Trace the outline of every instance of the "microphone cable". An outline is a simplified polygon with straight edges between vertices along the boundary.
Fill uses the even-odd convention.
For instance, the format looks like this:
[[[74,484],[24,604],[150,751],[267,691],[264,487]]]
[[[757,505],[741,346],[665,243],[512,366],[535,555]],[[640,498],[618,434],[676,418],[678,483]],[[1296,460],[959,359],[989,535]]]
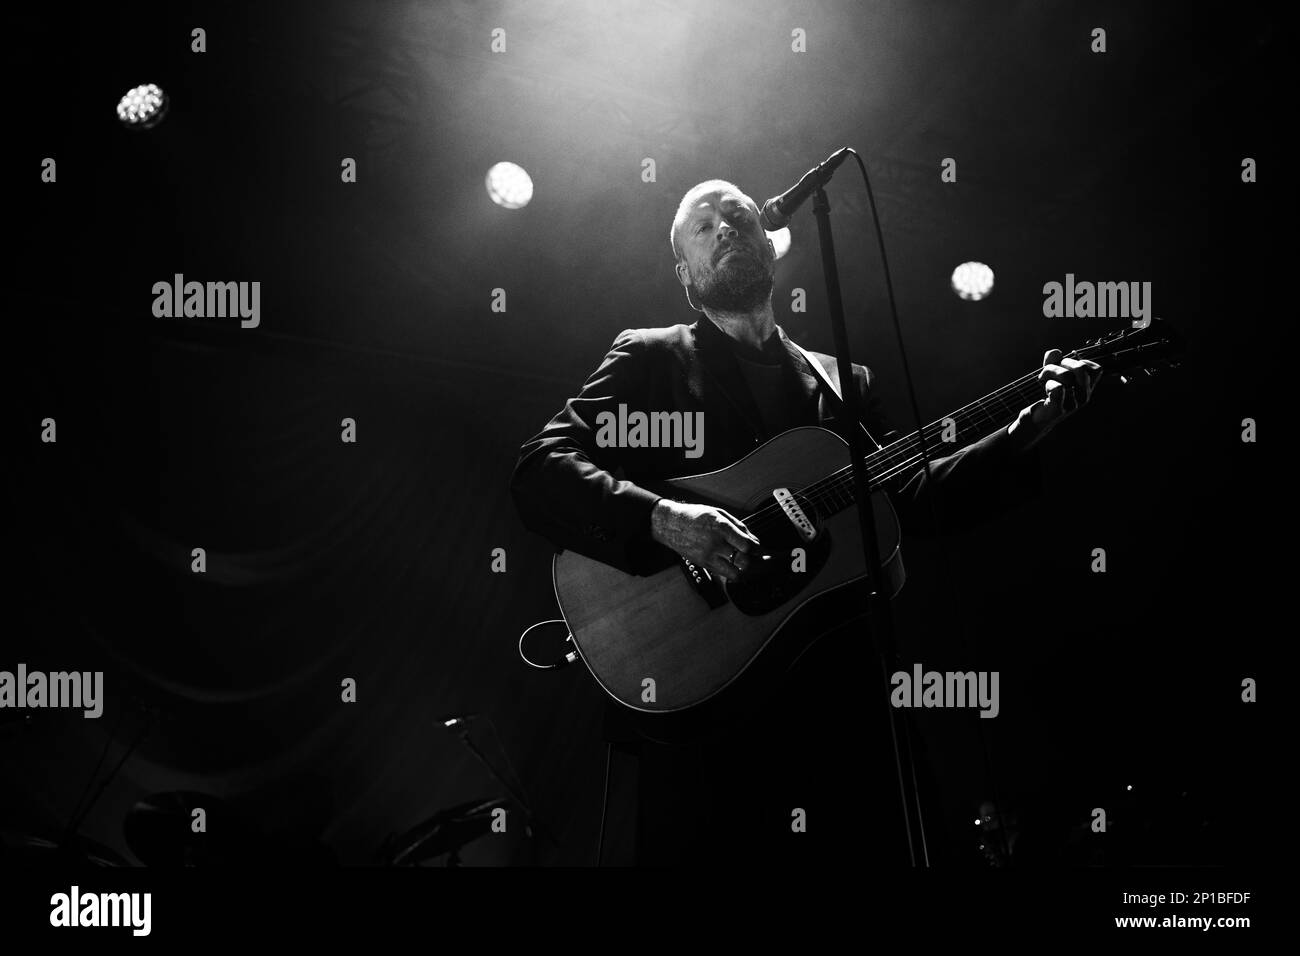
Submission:
[[[880,220],[869,177],[864,162],[856,150],[848,147],[847,152],[852,155],[858,165],[864,181],[880,254],[891,316],[917,433],[920,452],[926,477],[927,492],[926,497],[935,538],[944,542],[943,529],[935,499],[943,494],[940,486],[934,486],[930,455],[902,333]],[[983,723],[977,716],[975,723],[984,763],[997,815],[1001,818],[1004,811],[999,795]],[[951,554],[945,543],[940,548],[945,587],[952,593],[953,572]],[[958,628],[963,656],[970,660],[970,644],[966,627],[963,621]],[[921,817],[921,802],[915,779],[915,758],[911,762],[917,815]],[[925,830],[922,822],[920,831],[928,866],[928,849],[924,848]]]

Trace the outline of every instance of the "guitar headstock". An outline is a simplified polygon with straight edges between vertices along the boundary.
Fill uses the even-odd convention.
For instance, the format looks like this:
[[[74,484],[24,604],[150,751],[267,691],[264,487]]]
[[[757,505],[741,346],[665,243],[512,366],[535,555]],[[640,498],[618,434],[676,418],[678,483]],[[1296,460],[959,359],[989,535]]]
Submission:
[[[1117,375],[1125,382],[1130,376],[1143,375],[1149,376],[1165,369],[1178,368],[1184,351],[1182,339],[1167,322],[1156,318],[1144,327],[1120,329],[1090,341],[1081,348],[1069,353],[1069,357],[1094,361],[1102,367],[1106,375]]]

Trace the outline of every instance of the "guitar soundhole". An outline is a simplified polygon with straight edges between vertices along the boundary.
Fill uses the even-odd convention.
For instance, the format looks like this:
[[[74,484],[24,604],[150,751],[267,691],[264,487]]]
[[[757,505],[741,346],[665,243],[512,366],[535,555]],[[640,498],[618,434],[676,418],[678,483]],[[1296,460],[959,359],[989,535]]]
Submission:
[[[753,616],[765,614],[790,600],[806,587],[826,563],[831,547],[830,534],[809,502],[800,495],[795,500],[817,531],[811,540],[806,539],[789,519],[780,513],[755,530],[764,547],[763,553],[737,582],[725,585],[727,595],[733,605],[743,613]]]

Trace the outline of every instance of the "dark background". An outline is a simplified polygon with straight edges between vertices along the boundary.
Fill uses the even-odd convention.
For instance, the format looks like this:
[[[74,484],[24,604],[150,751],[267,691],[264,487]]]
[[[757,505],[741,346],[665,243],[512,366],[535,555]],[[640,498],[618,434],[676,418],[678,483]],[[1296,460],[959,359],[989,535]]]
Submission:
[[[667,231],[680,195],[703,178],[730,178],[761,202],[841,144],[859,149],[872,175],[917,394],[927,422],[1036,367],[1047,347],[1073,348],[1122,322],[1042,317],[1042,284],[1065,278],[1152,282],[1155,312],[1187,337],[1185,367],[1135,388],[1108,387],[1045,444],[1046,496],[968,536],[904,543],[910,581],[897,603],[904,656],[943,670],[969,666],[1001,671],[1001,717],[920,715],[938,787],[931,822],[951,864],[981,866],[969,822],[984,799],[1017,813],[1038,863],[1214,863],[1252,860],[1270,825],[1258,803],[1273,746],[1258,710],[1239,701],[1241,679],[1262,677],[1279,604],[1274,473],[1263,458],[1282,433],[1273,377],[1291,200],[1280,150],[1282,28],[1266,7],[1140,3],[673,3],[280,3],[92,11],[53,5],[16,23],[11,41],[22,76],[6,159],[15,214],[8,341],[11,611],[0,668],[104,670],[107,701],[100,721],[56,711],[0,714],[0,830],[51,835],[65,823],[106,747],[101,780],[154,713],[160,717],[87,816],[81,832],[131,860],[122,821],[134,802],[155,791],[198,790],[237,806],[277,845],[364,863],[386,838],[446,806],[501,790],[434,717],[478,711],[475,739],[499,763],[507,752],[559,846],[484,839],[465,854],[468,862],[586,864],[594,857],[604,766],[600,692],[584,671],[532,672],[515,654],[519,632],[554,613],[548,544],[522,529],[506,491],[517,448],[575,391],[621,329],[694,321],[673,275]],[[830,189],[854,358],[875,368],[892,417],[907,424],[910,412],[864,190],[851,164]],[[832,352],[811,212],[802,210],[776,278],[777,321],[805,347]],[[151,286],[179,271],[188,279],[262,282],[262,326],[245,331],[235,319],[154,319]],[[147,133],[120,129],[113,108],[125,89],[150,81],[169,92],[170,115]],[[492,205],[482,178],[501,159],[525,166],[537,193],[522,211]],[[960,302],[947,286],[953,267],[972,258],[991,264],[998,285],[985,302]],[[845,755],[846,780],[886,787],[887,772]],[[1088,843],[1092,807],[1111,809],[1112,833]],[[1239,441],[1245,416],[1260,421],[1260,444]],[[208,573],[190,573],[190,548],[207,548]],[[339,442],[341,418],[357,419],[359,443]],[[357,159],[359,183],[339,182],[342,157]],[[58,160],[58,184],[38,180],[43,157]],[[1244,156],[1258,160],[1260,183],[1240,182]],[[358,703],[339,702],[342,678],[358,680]],[[189,52],[192,27],[206,28],[208,53]],[[39,442],[44,417],[58,420],[58,444]],[[1108,573],[1089,572],[1093,547],[1107,549]],[[808,31],[808,53],[790,53],[792,28]],[[958,160],[958,183],[940,182],[942,158]],[[808,313],[789,312],[794,287],[807,289]],[[1107,53],[1089,52],[1095,26],[1107,29]],[[507,29],[507,53],[488,51],[496,26]],[[496,547],[507,549],[508,572],[490,573]],[[656,159],[657,182],[641,182],[642,158]],[[496,287],[507,289],[508,312],[489,309]]]

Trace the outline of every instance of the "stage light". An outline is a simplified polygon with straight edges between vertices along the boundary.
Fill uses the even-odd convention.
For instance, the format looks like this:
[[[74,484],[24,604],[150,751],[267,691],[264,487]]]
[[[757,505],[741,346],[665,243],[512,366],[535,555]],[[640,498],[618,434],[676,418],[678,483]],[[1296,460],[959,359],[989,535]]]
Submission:
[[[776,259],[781,259],[789,251],[791,244],[791,236],[789,228],[785,227],[777,231],[767,233],[768,238],[772,241],[775,248]]]
[[[117,115],[125,127],[133,129],[147,129],[157,124],[167,112],[169,101],[167,95],[155,84],[146,84],[131,89],[122,97],[117,105]]]
[[[518,209],[528,204],[533,194],[533,183],[527,172],[522,167],[510,162],[499,162],[489,169],[486,179],[486,187],[489,195],[495,203],[509,209]]]
[[[966,300],[975,301],[985,298],[991,293],[994,285],[994,274],[990,267],[980,262],[970,261],[959,265],[952,274],[951,283],[953,289],[959,297]]]

